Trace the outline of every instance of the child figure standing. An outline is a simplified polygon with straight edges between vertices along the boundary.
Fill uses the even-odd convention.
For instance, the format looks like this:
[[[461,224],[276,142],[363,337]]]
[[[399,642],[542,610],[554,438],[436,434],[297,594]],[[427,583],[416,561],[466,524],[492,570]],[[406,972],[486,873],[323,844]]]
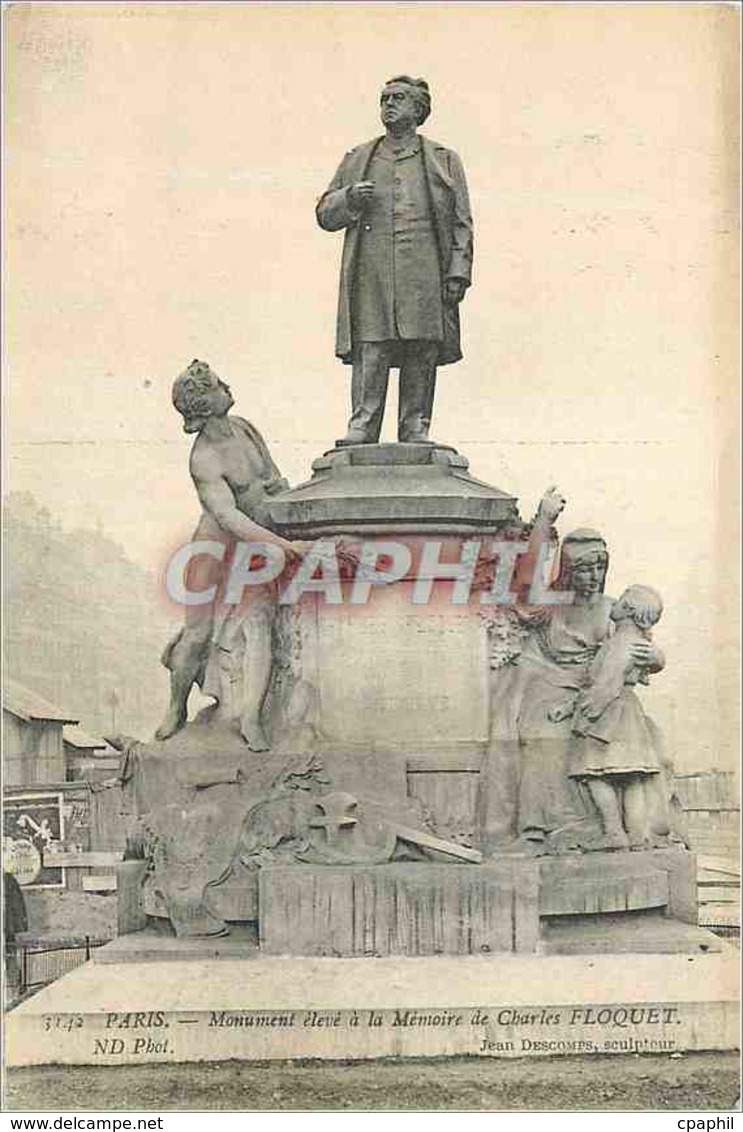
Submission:
[[[604,836],[597,849],[642,849],[648,845],[649,823],[646,789],[650,776],[657,776],[661,770],[653,728],[646,717],[634,688],[637,683],[648,684],[647,669],[639,666],[632,658],[632,646],[638,642],[652,640],[651,628],[659,621],[663,608],[660,594],[648,587],[635,585],[628,587],[615,604],[610,615],[616,627],[613,635],[603,643],[589,670],[589,686],[579,697],[575,706],[569,776],[585,783],[600,814]]]

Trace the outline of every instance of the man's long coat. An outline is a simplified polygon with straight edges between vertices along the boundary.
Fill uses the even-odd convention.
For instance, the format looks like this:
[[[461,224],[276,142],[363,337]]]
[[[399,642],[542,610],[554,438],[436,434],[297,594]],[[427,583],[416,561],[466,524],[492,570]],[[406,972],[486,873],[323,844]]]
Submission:
[[[473,248],[473,227],[468,192],[462,163],[455,152],[419,135],[443,282],[453,277],[471,283]],[[352,149],[346,154],[328,188],[319,201],[315,212],[319,225],[328,232],[346,228],[341,265],[335,354],[348,364],[352,361],[352,320],[351,307],[355,273],[359,237],[363,216],[350,209],[348,202],[348,187],[365,179],[373,155],[382,138],[377,138]],[[442,365],[458,361],[461,357],[459,318],[458,306],[444,304],[444,336],[440,346],[438,364]]]

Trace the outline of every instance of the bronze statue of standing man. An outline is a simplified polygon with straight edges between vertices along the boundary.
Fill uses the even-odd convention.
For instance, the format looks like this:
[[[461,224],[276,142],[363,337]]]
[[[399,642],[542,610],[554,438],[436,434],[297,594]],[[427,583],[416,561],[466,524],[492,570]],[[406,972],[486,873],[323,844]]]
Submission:
[[[464,170],[457,154],[417,133],[432,108],[427,82],[403,75],[389,80],[381,93],[381,118],[386,134],[348,152],[316,209],[318,224],[327,231],[345,230],[339,292],[336,355],[352,367],[352,412],[344,444],[376,443],[380,435],[390,368],[400,368],[398,441],[411,443],[428,442],[437,367],[460,360],[459,306],[471,281],[473,228]]]

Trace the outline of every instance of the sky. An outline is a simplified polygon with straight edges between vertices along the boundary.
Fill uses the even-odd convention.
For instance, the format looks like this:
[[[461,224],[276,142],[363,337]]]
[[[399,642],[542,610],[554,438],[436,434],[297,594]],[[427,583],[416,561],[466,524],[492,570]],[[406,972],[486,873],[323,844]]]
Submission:
[[[473,474],[517,495],[528,519],[545,487],[557,482],[569,501],[560,529],[592,525],[604,531],[612,553],[611,591],[642,581],[661,589],[667,608],[657,634],[669,656],[669,669],[648,693],[684,767],[735,763],[737,511],[733,508],[737,446],[735,121],[738,11],[726,5],[322,4],[19,4],[5,9],[6,133],[5,486],[31,492],[69,529],[99,527],[122,544],[131,558],[155,570],[194,527],[199,512],[187,471],[189,442],[170,403],[171,380],[195,356],[206,359],[232,385],[238,412],[256,422],[292,484],[309,478],[311,461],[344,433],[348,409],[348,371],[332,354],[341,237],[316,227],[313,207],[347,148],[379,133],[378,96],[385,78],[403,71],[428,78],[434,104],[424,133],[461,154],[469,182],[475,223],[475,279],[462,307],[464,361],[440,371],[432,435],[468,456]],[[392,404],[382,438],[394,440]]]

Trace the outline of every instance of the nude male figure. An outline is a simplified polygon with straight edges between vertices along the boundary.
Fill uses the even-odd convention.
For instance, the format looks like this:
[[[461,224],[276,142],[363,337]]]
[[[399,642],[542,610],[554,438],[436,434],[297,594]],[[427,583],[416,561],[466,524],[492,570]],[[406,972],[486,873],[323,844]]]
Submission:
[[[206,363],[194,360],[173,384],[173,403],[184,419],[184,431],[197,434],[190,457],[190,473],[204,512],[192,539],[268,543],[282,548],[289,562],[301,555],[307,544],[289,542],[270,528],[268,498],[289,487],[273,460],[262,436],[249,421],[228,413],[234,403],[229,386],[217,377]],[[163,662],[170,671],[170,705],[155,737],[166,740],[186,724],[188,696],[195,682],[206,693],[220,699],[220,686],[208,683],[207,666],[216,624],[213,605],[187,606],[184,626],[163,654]],[[276,592],[269,586],[252,586],[246,616],[251,628],[247,687],[240,718],[241,734],[253,751],[265,751],[270,747],[261,722],[261,711],[272,673],[272,629],[276,613]],[[223,563],[203,556],[194,559],[189,572],[189,589],[204,589],[218,582]]]

